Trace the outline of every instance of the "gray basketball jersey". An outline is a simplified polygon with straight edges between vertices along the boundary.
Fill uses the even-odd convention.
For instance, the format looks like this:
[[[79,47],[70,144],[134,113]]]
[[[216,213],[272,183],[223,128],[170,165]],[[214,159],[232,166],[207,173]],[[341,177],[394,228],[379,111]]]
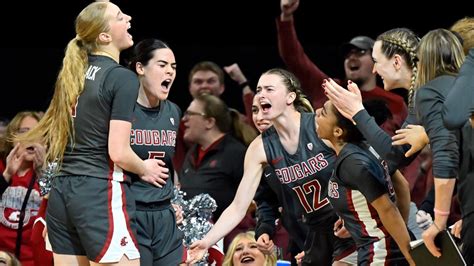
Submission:
[[[284,211],[296,212],[295,215],[299,216],[303,215],[309,225],[317,225],[329,221],[333,222],[335,214],[330,205],[327,196],[327,187],[333,168],[335,160],[335,153],[317,136],[314,117],[316,115],[312,113],[301,113],[300,133],[297,151],[293,154],[289,154],[284,148],[281,143],[278,134],[273,126],[262,133],[262,138],[267,159],[268,164],[273,167],[283,189],[283,196],[290,207]]]
[[[118,181],[126,181],[127,177],[121,169],[111,161],[108,152],[109,120],[117,120],[130,121],[138,94],[139,83],[135,74],[108,57],[102,56],[89,56],[89,65],[85,77],[84,89],[72,110],[74,129],[74,143],[68,142],[64,156],[60,175],[90,176],[98,178],[111,179]]]
[[[132,120],[131,146],[135,153],[142,159],[154,159],[163,160],[169,170],[169,177],[165,185],[161,189],[141,180],[136,174],[131,174],[133,182],[131,188],[137,202],[148,203],[172,199],[173,193],[173,177],[174,169],[172,163],[172,158],[175,152],[177,134],[181,115],[181,111],[177,105],[167,100],[163,100],[157,108],[147,108],[142,106],[137,103]]]
[[[369,151],[368,146],[363,143],[355,144],[351,143],[347,143],[339,153],[335,168],[334,173],[329,182],[329,198],[333,207],[338,214],[344,221],[344,225],[349,232],[356,243],[358,248],[358,263],[363,265],[372,264],[396,264],[397,261],[405,261],[397,245],[384,226],[376,210],[371,204],[375,200],[384,194],[388,194],[391,199],[395,202],[395,194],[387,166],[384,161],[380,161]]]

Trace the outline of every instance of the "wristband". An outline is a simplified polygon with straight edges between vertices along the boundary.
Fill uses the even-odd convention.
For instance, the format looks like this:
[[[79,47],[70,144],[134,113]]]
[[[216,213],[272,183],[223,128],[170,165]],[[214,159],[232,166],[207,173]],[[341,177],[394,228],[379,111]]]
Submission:
[[[449,216],[450,212],[448,211],[442,211],[435,208],[434,209],[434,213],[439,215],[442,216]]]
[[[242,90],[243,89],[247,86],[249,86],[249,84],[248,80],[244,81],[243,83],[239,84],[239,86]]]

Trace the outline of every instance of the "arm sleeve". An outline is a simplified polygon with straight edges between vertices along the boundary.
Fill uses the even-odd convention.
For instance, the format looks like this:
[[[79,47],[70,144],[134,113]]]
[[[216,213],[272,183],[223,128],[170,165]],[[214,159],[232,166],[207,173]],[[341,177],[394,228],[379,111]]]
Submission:
[[[387,181],[384,180],[383,168],[382,170],[380,165],[380,168],[378,169],[368,163],[364,160],[357,159],[355,156],[349,156],[343,161],[339,167],[339,177],[347,186],[355,189],[360,191],[364,195],[368,202],[371,202],[387,192],[388,195],[388,188],[383,184]]]
[[[268,204],[272,207],[272,209],[278,210],[279,204],[278,197],[276,193],[272,190],[270,186],[267,182],[265,178],[262,176],[260,183],[255,195],[254,200],[257,202],[257,208],[259,204],[264,202]],[[269,170],[265,169],[264,168],[264,173]]]
[[[255,231],[255,236],[257,240],[262,234],[267,233],[272,239],[276,230],[275,221],[279,217],[278,206],[270,202],[261,199],[257,201],[257,223]]]
[[[381,157],[389,163],[391,169],[400,168],[407,165],[412,162],[418,153],[413,155],[408,158],[405,157],[405,152],[409,150],[410,146],[408,145],[396,146],[392,145],[392,140],[389,134],[388,134],[382,129],[378,126],[373,117],[372,118],[364,108],[356,114],[353,118],[359,131],[363,134],[367,141],[375,150]]]
[[[265,175],[274,175],[273,169],[269,167],[265,167],[263,175],[256,193],[254,199],[257,205],[257,225],[255,231],[256,235],[256,239],[263,234],[266,233],[271,237],[273,237],[276,230],[275,220],[280,217],[280,213],[278,209],[280,205],[279,201],[278,196],[272,188],[265,178]]]
[[[458,172],[459,152],[456,134],[443,126],[442,119],[442,111],[444,99],[444,96],[435,88],[427,86],[419,89],[416,95],[416,106],[420,116],[421,122],[429,137],[431,150],[433,155],[433,175],[438,178],[455,178]]]
[[[228,155],[231,155],[229,159],[233,162],[233,168],[232,173],[233,181],[235,185],[236,189],[239,185],[242,179],[244,171],[244,163],[246,151],[246,147],[242,145],[243,146],[235,146],[234,150]],[[240,145],[240,141],[238,144]]]
[[[308,57],[298,39],[295,29],[293,20],[286,21],[282,21],[278,17],[276,21],[278,36],[278,47],[280,56],[290,71],[296,75],[300,81],[304,92],[312,102],[314,108],[318,108],[322,106],[327,99],[322,88],[322,81],[329,77],[315,65]]]
[[[455,82],[448,95],[443,107],[443,121],[446,128],[453,129],[462,127],[467,121],[474,109],[474,48],[471,48],[462,66]]]
[[[122,120],[131,122],[131,119],[135,105],[138,96],[139,82],[137,76],[131,71],[122,67],[111,70],[104,83],[105,84],[112,84],[109,89],[113,91],[113,100],[111,116],[110,120]]]

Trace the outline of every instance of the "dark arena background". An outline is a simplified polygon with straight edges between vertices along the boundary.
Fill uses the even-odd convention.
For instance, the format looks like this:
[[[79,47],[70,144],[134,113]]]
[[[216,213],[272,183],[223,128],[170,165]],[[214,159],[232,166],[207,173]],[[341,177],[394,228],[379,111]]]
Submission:
[[[273,67],[285,67],[278,54],[275,19],[280,13],[280,0],[223,0],[219,1],[149,0],[123,0],[114,2],[127,14],[132,15],[132,34],[136,43],[145,38],[154,37],[167,42],[174,51],[177,62],[177,75],[169,98],[185,110],[191,99],[188,90],[187,76],[192,66],[200,60],[211,60],[222,66],[238,63],[254,89],[261,73]],[[53,92],[53,88],[67,42],[74,37],[74,18],[90,1],[65,0],[60,2],[48,1],[13,1],[3,4],[1,21],[2,31],[0,46],[3,65],[0,111],[0,117],[12,118],[19,110],[46,110]],[[436,6],[433,2],[414,6],[414,2],[391,1],[368,3],[356,1],[330,1],[300,0],[300,6],[295,15],[296,28],[299,38],[309,57],[331,76],[339,77],[343,75],[343,60],[338,52],[340,45],[357,35],[367,35],[373,38],[384,31],[396,27],[408,27],[421,36],[431,29],[443,27],[448,28],[459,18],[474,15],[472,9],[455,2]],[[226,90],[223,97],[230,106],[242,110],[241,91],[227,75],[226,80]]]

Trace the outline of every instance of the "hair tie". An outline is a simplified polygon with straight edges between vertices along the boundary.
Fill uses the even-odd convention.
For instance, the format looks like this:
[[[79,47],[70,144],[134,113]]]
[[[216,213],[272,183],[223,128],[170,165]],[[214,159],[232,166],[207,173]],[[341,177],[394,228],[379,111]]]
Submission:
[[[83,47],[83,42],[81,38],[80,39],[79,35],[76,35],[74,39],[75,39],[76,43],[79,47]]]

